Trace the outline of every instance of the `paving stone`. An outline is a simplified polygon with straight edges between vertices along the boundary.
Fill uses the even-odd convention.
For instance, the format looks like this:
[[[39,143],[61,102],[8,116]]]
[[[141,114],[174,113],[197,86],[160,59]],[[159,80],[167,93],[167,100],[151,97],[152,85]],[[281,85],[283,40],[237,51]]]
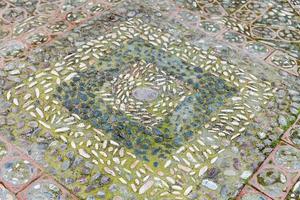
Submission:
[[[154,0],[145,1],[137,0],[55,0],[51,1],[29,0],[2,0],[0,6],[0,177],[6,188],[18,194],[20,199],[65,199],[68,190],[75,195],[67,198],[92,199],[235,199],[243,186],[239,199],[270,199],[245,184],[250,184],[271,197],[280,199],[297,194],[292,189],[299,177],[299,125],[290,127],[299,117],[300,90],[299,1],[288,1],[264,0],[260,1]],[[43,170],[49,177],[39,178]]]
[[[265,196],[263,193],[261,193],[255,189],[249,186],[245,186],[240,193],[240,194],[237,198],[237,200],[271,200],[271,198],[267,197],[269,196]]]
[[[284,134],[283,139],[284,140],[289,143],[295,147],[299,149],[300,147],[300,127],[297,125],[295,126],[290,129]]]
[[[7,200],[16,200],[16,196],[11,192],[5,188],[1,183],[0,185],[0,199]]]
[[[77,198],[70,194],[67,190],[52,179],[50,177],[44,176],[38,179],[25,188],[24,190],[19,193],[18,193],[17,197],[20,199],[28,200],[37,199],[49,199],[66,200],[77,199]]]
[[[289,145],[282,143],[276,146],[274,150],[268,157],[264,162],[259,169],[250,180],[251,185],[259,189],[264,193],[268,195],[273,198],[284,199],[287,197],[288,193],[292,188],[292,187],[296,182],[300,176],[298,167],[299,163],[299,150]]]
[[[5,184],[5,186],[14,192],[17,192],[24,188],[29,183],[40,175],[40,170],[29,161],[20,157],[11,157],[2,160],[0,166],[0,177],[1,181]]]
[[[298,180],[290,191],[287,197],[287,199],[294,200],[299,199],[300,197],[300,180]]]

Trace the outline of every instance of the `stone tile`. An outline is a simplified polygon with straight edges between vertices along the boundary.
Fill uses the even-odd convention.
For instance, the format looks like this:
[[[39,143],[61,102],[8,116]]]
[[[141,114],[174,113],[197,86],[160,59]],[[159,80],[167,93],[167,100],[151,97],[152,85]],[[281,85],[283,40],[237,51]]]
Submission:
[[[300,125],[296,125],[292,127],[283,135],[282,140],[283,138],[283,140],[296,148],[300,149]]]
[[[290,56],[284,52],[276,50],[268,57],[266,61],[270,64],[281,69],[283,69],[293,74],[298,75],[299,75],[299,64],[297,60],[291,56]]]
[[[250,184],[269,196],[276,199],[285,199],[288,193],[296,182],[300,176],[300,160],[299,158],[300,154],[299,150],[291,146],[284,143],[277,145],[270,155],[264,162],[262,165],[250,180]]]
[[[250,184],[252,185],[264,193],[269,195],[270,197],[278,199],[285,199],[288,190],[289,190],[293,180],[292,181],[292,176],[279,169],[274,167],[275,166],[271,166],[265,165],[267,166],[262,166],[254,175],[254,177],[250,180]]]
[[[17,200],[16,196],[11,192],[4,187],[4,185],[0,184],[0,199],[3,200]]]
[[[4,184],[4,185],[12,191],[16,193],[23,189],[27,185],[41,175],[41,170],[34,164],[29,160],[23,157],[17,156],[14,157],[11,157],[2,159],[0,163],[0,179]]]
[[[300,179],[299,179],[292,188],[289,193],[286,199],[291,200],[296,200],[300,199]]]
[[[2,159],[8,159],[8,158],[17,156],[21,156],[23,155],[21,151],[20,153],[18,146],[16,149],[16,146],[7,141],[8,140],[4,138],[4,137],[0,135],[0,161],[2,161]]]
[[[272,154],[270,155],[271,159],[275,165],[285,170],[293,173],[294,172],[300,172],[300,150],[292,146],[282,143],[282,144],[277,146],[274,150],[274,154]]]
[[[40,176],[41,170],[33,161],[21,152],[13,145],[2,138],[0,138],[0,181],[4,183],[5,186],[15,193],[16,193],[23,189],[28,184],[35,179]]]
[[[251,187],[247,185],[242,189],[242,190],[239,195],[238,194],[237,200],[272,200],[271,198],[265,195],[252,187]]]
[[[41,199],[48,199],[67,200],[76,200],[77,198],[71,194],[62,186],[55,181],[50,177],[46,176],[42,176],[33,182],[29,185],[17,195],[18,199],[26,200]]]

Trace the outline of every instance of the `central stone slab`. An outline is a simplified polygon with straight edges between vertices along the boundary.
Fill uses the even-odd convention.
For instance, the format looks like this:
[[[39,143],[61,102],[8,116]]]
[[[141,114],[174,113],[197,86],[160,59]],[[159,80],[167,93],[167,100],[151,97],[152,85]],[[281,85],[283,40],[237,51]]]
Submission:
[[[134,90],[132,94],[137,100],[144,101],[149,101],[147,102],[155,100],[158,96],[159,95],[157,91],[151,88],[145,87],[141,87],[143,88],[138,88],[134,89]]]

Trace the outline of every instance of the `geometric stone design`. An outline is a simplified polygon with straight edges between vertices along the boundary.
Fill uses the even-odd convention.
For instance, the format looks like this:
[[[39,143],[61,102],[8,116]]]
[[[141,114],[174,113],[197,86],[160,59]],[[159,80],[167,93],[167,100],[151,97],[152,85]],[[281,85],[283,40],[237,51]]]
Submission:
[[[296,59],[282,51],[275,50],[267,59],[267,62],[276,67],[287,71],[293,74],[298,75],[299,73],[299,59]]]
[[[111,33],[90,42],[74,54],[66,56],[64,60],[44,69],[38,71],[26,81],[12,89],[5,94],[8,100],[16,106],[21,106],[40,123],[43,131],[50,130],[54,132],[60,140],[74,148],[85,159],[89,159],[99,166],[100,171],[109,175],[116,181],[129,187],[140,195],[147,193],[163,197],[178,196],[183,197],[190,193],[196,182],[194,175],[202,176],[207,172],[208,166],[216,163],[219,157],[226,147],[222,141],[225,137],[230,141],[244,134],[250,122],[255,116],[255,109],[266,104],[272,95],[271,84],[266,81],[260,81],[254,76],[245,72],[233,64],[221,59],[213,52],[206,52],[184,41],[171,41],[169,33],[153,36],[141,30],[162,32],[158,29],[142,23],[141,19],[134,19],[121,24],[113,28]],[[196,104],[209,106],[209,115],[197,115],[203,118],[202,124],[192,123],[186,123],[179,135],[173,133],[169,134],[155,130],[150,134],[140,126],[126,118],[126,123],[119,121],[118,126],[125,126],[126,128],[109,127],[117,119],[122,119],[122,113],[111,112],[97,91],[105,84],[99,79],[86,79],[85,77],[100,75],[104,72],[110,74],[109,77],[114,77],[117,71],[108,72],[105,68],[110,65],[103,65],[98,61],[101,57],[105,63],[106,56],[103,52],[113,52],[119,49],[123,53],[121,46],[130,46],[124,52],[125,57],[129,59],[128,50],[133,48],[129,40],[137,39],[137,44],[159,48],[174,60],[174,63],[189,63],[181,66],[190,73],[180,77],[182,67],[164,68],[165,64],[160,64],[165,74],[170,74],[180,81],[176,87],[183,87],[187,82],[192,89],[182,89],[186,95],[191,91],[190,96],[178,105],[173,112],[174,116],[183,117],[184,115],[174,115],[176,108],[187,110],[187,117],[195,117],[188,114],[191,102],[197,99],[201,100]],[[88,84],[91,100],[87,105],[99,107],[99,111],[105,111],[106,115],[94,113],[92,117],[86,116],[83,107],[74,106],[63,99],[70,98],[66,92],[77,88],[76,83]],[[205,90],[215,85],[216,88],[223,85],[217,96],[221,101],[217,103],[212,99],[207,99],[209,103],[198,104],[207,98]],[[181,186],[166,177],[175,177],[174,172],[178,175],[176,179],[181,177],[182,170],[188,174],[186,183]],[[143,176],[131,174],[135,179],[128,179],[127,173],[131,173],[126,168],[142,170],[145,166],[147,170]],[[198,84],[197,81],[201,81],[202,77],[212,81],[212,85]],[[163,125],[157,124],[155,128],[169,126],[169,121],[165,118]],[[85,101],[86,96],[81,95],[79,101],[75,100],[75,105],[82,105],[80,101]],[[133,66],[138,63],[132,60],[122,67]],[[209,145],[209,139],[210,135],[214,137],[214,145]],[[195,150],[201,152],[199,157],[192,156]],[[124,155],[131,155],[130,161],[124,161]],[[143,131],[138,134],[129,134],[137,129]],[[172,104],[176,105],[180,102],[176,98]],[[141,54],[133,60],[146,56]],[[24,98],[18,98],[23,91]],[[209,182],[203,182],[203,184],[209,187]],[[153,59],[146,57],[146,63],[151,63],[147,59]],[[111,114],[116,114],[120,116],[116,118]],[[139,140],[137,136],[142,136],[143,140]],[[201,91],[201,86],[208,88]],[[164,184],[167,180],[171,185]],[[155,56],[163,55],[158,52]],[[187,77],[194,77],[191,81]],[[168,148],[170,143],[174,147]],[[172,117],[171,112],[167,117]],[[173,192],[168,192],[171,187]],[[158,63],[152,63],[154,67]],[[33,103],[40,99],[39,103]],[[230,119],[227,123],[224,119]],[[194,184],[188,184],[190,180]],[[203,127],[207,130],[202,132]],[[102,160],[104,155],[106,161]]]
[[[129,69],[112,80],[111,88],[103,89],[103,94],[101,94],[104,101],[109,103],[115,110],[119,110],[135,120],[141,121],[144,125],[154,126],[164,119],[165,116],[174,111],[178,104],[184,100],[186,96],[191,94],[188,87],[165,72],[159,69],[150,63],[148,65],[145,61],[141,61],[135,64]]]
[[[189,71],[189,75],[179,72],[185,68],[192,67],[183,62],[176,56],[167,54],[161,50],[157,50],[152,46],[147,45],[143,40],[138,39],[132,41],[129,45],[119,49],[113,56],[109,56],[112,61],[105,61],[109,59],[104,57],[102,62],[84,71],[80,71],[70,80],[57,87],[57,93],[53,96],[62,102],[64,106],[72,113],[78,114],[81,119],[89,121],[94,128],[101,128],[108,136],[110,135],[116,142],[120,142],[129,149],[133,150],[135,155],[147,161],[151,160],[149,154],[154,157],[163,158],[169,157],[171,153],[190,140],[193,136],[203,124],[209,121],[209,116],[225,103],[227,98],[231,97],[236,90],[225,83],[225,81],[213,75],[204,72],[199,67]],[[134,69],[137,74],[146,80],[151,85],[155,79],[146,76],[157,71],[163,73],[159,76],[168,76],[167,83],[159,82],[156,91],[162,90],[161,95],[157,95],[161,100],[166,101],[157,103],[150,112],[153,114],[163,112],[159,118],[163,117],[160,122],[151,126],[145,126],[142,120],[135,119],[122,110],[117,108],[120,102],[116,101],[116,104],[112,104],[114,98],[118,99],[118,94],[113,94],[112,90],[115,86],[113,81],[115,77],[122,77],[136,65],[138,60],[143,57],[147,63],[152,59],[148,52],[152,52],[161,62],[156,62],[156,67],[151,70],[143,70],[143,68],[138,68]],[[136,89],[132,87],[132,91],[123,92],[129,87],[124,86],[120,92],[128,95],[133,97],[131,101],[127,101],[125,105],[129,105],[133,102],[137,102],[136,93]],[[141,108],[148,112],[146,107],[158,101],[139,103]],[[120,66],[115,64],[114,60],[120,60],[120,57],[127,62]],[[137,55],[130,49],[140,48],[140,46],[144,47],[139,51],[141,55]],[[163,107],[174,106],[173,112]],[[126,95],[121,98],[126,102]],[[174,92],[178,92],[178,96],[174,96]],[[168,80],[175,75],[174,80]],[[210,94],[215,98],[209,98]],[[170,69],[168,65],[174,66]],[[183,94],[188,95],[183,98]],[[153,163],[157,167],[157,162]],[[164,80],[160,78],[158,80]]]
[[[2,178],[5,179],[3,180],[11,183],[14,185],[19,185],[27,183],[30,180],[32,175],[31,174],[34,170],[29,162],[25,161],[11,161],[13,162],[8,162],[4,164],[4,167],[2,167]],[[19,171],[19,173],[16,172]]]
[[[269,54],[262,54],[261,56],[267,59],[271,64],[295,75],[299,75],[299,64],[298,62],[300,54],[299,47],[299,39],[300,39],[298,23],[299,19],[299,13],[297,10],[297,3],[292,3],[293,1],[286,2],[282,1],[272,1],[271,5],[268,1],[263,1],[241,1],[237,3],[228,1],[216,1],[216,8],[219,3],[228,13],[222,15],[222,22],[229,28],[246,36],[251,40],[260,41],[270,47],[275,47],[282,50],[276,50],[275,54],[271,53],[273,57],[269,57]],[[276,54],[280,52],[278,56]]]
[[[82,199],[225,199],[234,198],[238,191],[270,152],[267,167],[255,176],[258,184],[254,186],[265,194],[249,189],[242,199],[265,198],[275,194],[274,199],[281,198],[290,190],[289,198],[297,200],[299,195],[298,159],[299,136],[296,126],[285,134],[283,140],[292,146],[281,143],[275,148],[280,136],[299,115],[300,99],[298,77],[300,72],[299,0],[280,1],[272,0],[243,0],[239,1],[217,0],[152,0],[148,1],[130,0],[78,0],[74,1],[2,0],[0,4],[0,137],[5,136],[13,145],[6,142],[0,144],[0,160],[10,162],[24,158],[22,153],[14,152],[15,145],[38,162],[61,183]],[[46,180],[38,183],[34,182],[26,188],[18,187],[18,198],[25,199],[29,189],[29,198],[51,198],[64,198],[64,189],[53,182]],[[161,80],[159,76],[166,80],[164,84],[171,86],[165,88],[153,81]],[[125,80],[134,73],[141,87],[134,81]],[[27,185],[31,182],[18,175],[13,181],[25,180]],[[146,65],[150,67],[149,73],[140,73]],[[11,198],[4,189],[5,198]],[[10,172],[2,176],[11,178]],[[179,91],[183,94],[174,96]],[[23,175],[28,175],[25,168]]]

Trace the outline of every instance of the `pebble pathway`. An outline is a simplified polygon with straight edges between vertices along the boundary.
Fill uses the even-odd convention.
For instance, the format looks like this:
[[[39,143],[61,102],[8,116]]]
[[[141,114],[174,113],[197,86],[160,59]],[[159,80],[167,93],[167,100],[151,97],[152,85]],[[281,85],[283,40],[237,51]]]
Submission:
[[[112,200],[178,200],[182,199],[217,200],[223,199],[254,200],[300,200],[300,2],[296,0],[145,0],[0,0],[0,200],[74,200],[78,199],[93,200],[103,199]]]

